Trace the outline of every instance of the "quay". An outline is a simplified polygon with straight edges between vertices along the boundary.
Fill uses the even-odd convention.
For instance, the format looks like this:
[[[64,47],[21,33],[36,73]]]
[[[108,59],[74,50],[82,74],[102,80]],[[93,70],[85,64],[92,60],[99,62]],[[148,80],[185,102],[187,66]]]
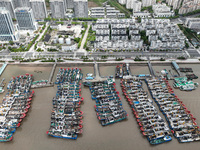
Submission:
[[[83,79],[83,83],[86,82],[96,82],[105,81],[108,79],[105,77],[101,77],[100,74],[98,62],[97,64],[95,61],[94,66],[94,79],[90,80]]]

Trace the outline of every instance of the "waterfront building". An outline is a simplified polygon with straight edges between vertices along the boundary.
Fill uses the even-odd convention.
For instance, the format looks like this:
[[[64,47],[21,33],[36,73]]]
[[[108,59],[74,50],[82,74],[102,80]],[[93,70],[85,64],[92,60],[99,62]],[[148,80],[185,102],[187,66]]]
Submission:
[[[88,1],[86,0],[74,0],[74,13],[76,18],[87,18],[88,16]]]
[[[14,24],[13,24],[11,16],[9,11],[4,7],[0,7],[0,41],[17,41],[19,38],[19,36],[17,28],[15,28]]]
[[[65,16],[65,9],[66,11],[64,4],[64,0],[50,0],[50,5],[52,18],[64,18]]]
[[[47,18],[47,12],[46,7],[45,0],[30,0],[30,3],[34,16],[35,19],[42,19]]]
[[[13,1],[11,0],[0,0],[0,7],[4,7],[9,11],[12,18],[15,18],[14,9]]]
[[[18,24],[20,30],[36,30],[37,28],[37,23],[35,21],[33,13],[31,8],[29,7],[19,7],[15,9],[15,13]]]

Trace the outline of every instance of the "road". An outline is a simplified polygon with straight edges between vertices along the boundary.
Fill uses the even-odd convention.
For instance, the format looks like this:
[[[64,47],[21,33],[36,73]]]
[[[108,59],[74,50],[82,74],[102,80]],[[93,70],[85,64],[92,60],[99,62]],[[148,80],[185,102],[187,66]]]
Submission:
[[[42,33],[39,33],[39,36],[35,42],[35,43],[39,42],[39,41],[42,37],[46,30],[47,30],[48,26],[49,23],[47,21],[46,26]],[[30,48],[28,52],[34,52],[34,48],[35,44],[33,44],[31,48]]]
[[[85,43],[87,39],[89,28],[90,30],[91,23],[88,23],[88,26],[85,33],[83,38],[81,44],[80,48],[74,53],[74,58],[77,54],[78,53],[84,53],[84,56],[87,56],[87,52],[84,48]]]

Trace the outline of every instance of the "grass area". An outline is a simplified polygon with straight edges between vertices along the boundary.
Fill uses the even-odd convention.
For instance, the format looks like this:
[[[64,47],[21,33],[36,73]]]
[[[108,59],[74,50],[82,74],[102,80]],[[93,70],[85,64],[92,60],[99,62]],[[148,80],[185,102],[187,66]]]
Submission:
[[[125,59],[121,58],[116,58],[115,61],[123,61]]]
[[[148,6],[150,7],[142,7],[141,11],[143,11],[147,10],[149,13],[153,13],[153,11],[152,6]]]
[[[21,52],[28,51],[31,47],[34,43],[35,44],[36,39],[40,36],[38,35],[36,35],[34,39],[29,43],[27,47],[21,46],[18,48],[13,48],[9,46],[8,49],[12,52]]]
[[[45,51],[40,48],[39,48],[35,51],[40,52],[42,52]]]
[[[45,22],[38,22],[39,25],[43,25],[47,23]]]
[[[42,59],[28,59],[26,60],[22,60],[19,62],[34,62]]]
[[[80,40],[79,38],[78,47],[79,48],[80,48],[82,41],[82,40],[84,36],[88,26],[87,23],[88,22],[83,22],[82,25],[83,25],[85,29],[81,31],[82,36]]]
[[[125,13],[126,17],[128,17],[129,19],[130,15],[132,15],[132,12],[129,10],[124,7],[126,6],[124,6],[120,4],[119,4],[117,0],[112,0],[108,1],[108,4],[113,7],[114,7],[119,10],[123,13]]]
[[[73,18],[73,21],[97,21],[97,18]]]
[[[72,25],[76,25],[81,24],[80,22],[71,22]]]
[[[52,52],[57,52],[59,50],[55,49],[50,48],[49,47],[47,51]]]
[[[92,42],[96,40],[96,32],[94,31],[92,31],[92,27],[91,26],[88,32],[88,35],[86,41],[84,45],[84,47],[88,52],[89,50],[88,44],[90,44],[87,42]]]
[[[148,40],[148,36],[146,36],[146,31],[144,30],[142,31],[140,31],[141,39],[143,40],[146,45],[150,45],[149,41]]]
[[[145,61],[142,59],[138,56],[136,56],[134,60],[135,61]]]
[[[65,23],[63,22],[58,22],[60,21],[56,22],[56,24],[60,24],[63,25]]]
[[[88,0],[89,2],[93,2],[97,4],[98,6],[102,6],[102,3],[106,2],[108,0]]]

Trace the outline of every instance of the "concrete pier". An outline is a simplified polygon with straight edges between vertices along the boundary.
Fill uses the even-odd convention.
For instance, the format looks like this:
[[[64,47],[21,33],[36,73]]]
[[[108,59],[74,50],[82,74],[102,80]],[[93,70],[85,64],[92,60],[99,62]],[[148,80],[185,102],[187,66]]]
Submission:
[[[50,74],[48,82],[51,83],[52,81],[52,80],[56,67],[56,65],[58,64],[54,63],[52,70]]]
[[[89,80],[83,79],[83,82],[93,82],[106,81],[107,79],[108,78],[103,78],[100,76],[99,67],[97,63],[95,61],[94,66],[94,79],[93,80]]]
[[[151,75],[154,76],[155,76],[155,74],[150,61],[148,61],[148,67]]]

